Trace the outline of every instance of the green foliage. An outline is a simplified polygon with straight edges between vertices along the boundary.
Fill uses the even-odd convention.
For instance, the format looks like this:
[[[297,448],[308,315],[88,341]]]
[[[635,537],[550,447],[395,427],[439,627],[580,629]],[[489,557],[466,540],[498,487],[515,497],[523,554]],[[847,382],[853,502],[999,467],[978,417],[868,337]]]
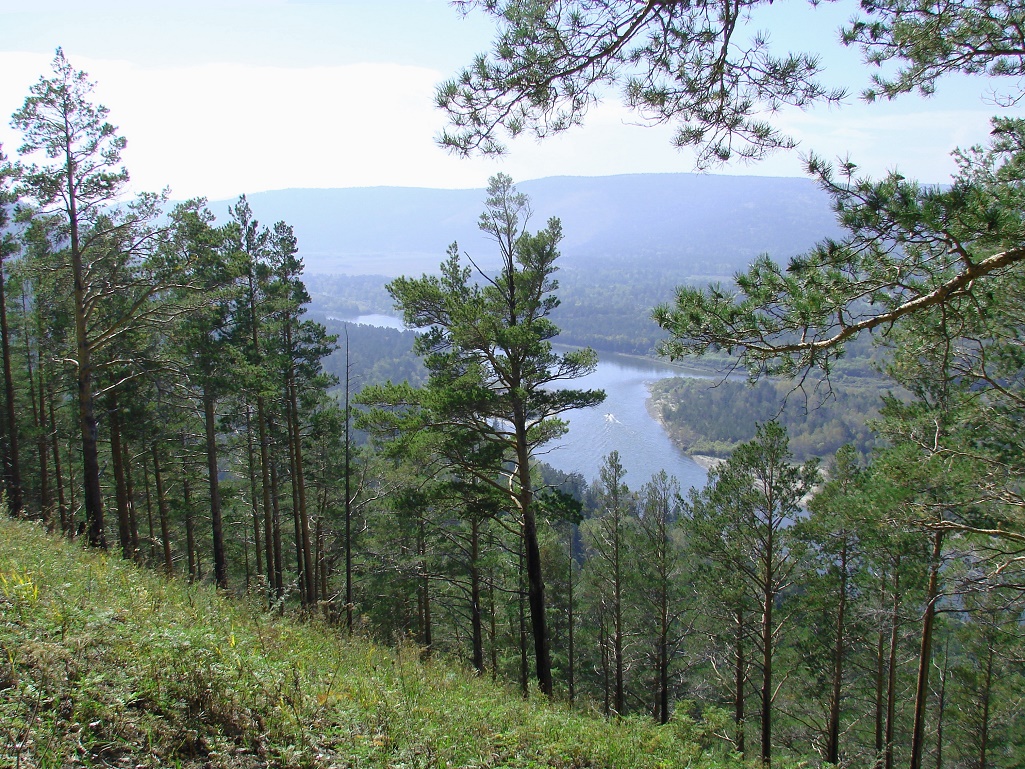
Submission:
[[[558,303],[554,276],[562,232],[558,219],[550,219],[546,228],[534,234],[525,230],[530,211],[528,196],[518,192],[508,176],[500,173],[491,179],[478,227],[495,242],[503,268],[493,278],[462,264],[457,244],[451,245],[440,275],[396,279],[388,286],[407,326],[420,329],[415,346],[429,373],[425,386],[415,389],[406,384],[369,388],[361,393],[360,402],[373,408],[361,418],[363,425],[392,441],[392,454],[432,453],[464,481],[474,479],[505,496],[522,525],[524,557],[539,685],[547,696],[553,693],[543,582],[531,466],[536,449],[565,432],[564,412],[603,402],[604,391],[553,388],[553,384],[592,372],[598,359],[591,348],[555,354],[550,340],[559,333],[549,316]]]
[[[775,422],[759,425],[754,439],[739,446],[726,462],[710,471],[708,485],[702,491],[693,490],[685,507],[686,527],[697,554],[703,557],[710,573],[702,579],[719,581],[725,588],[714,597],[728,613],[737,617],[736,665],[743,668],[743,645],[751,642],[759,683],[760,757],[769,763],[772,753],[773,705],[777,694],[774,681],[775,655],[789,626],[786,620],[773,617],[779,599],[799,578],[804,552],[791,524],[801,515],[801,500],[820,479],[814,459],[800,466],[793,465],[785,429]],[[736,700],[743,700],[743,669],[738,675]],[[753,614],[749,638],[745,638],[743,617]],[[745,728],[738,708],[738,731]]]
[[[844,444],[853,443],[861,454],[867,453],[877,440],[868,423],[877,416],[883,389],[881,385],[869,382],[834,383],[829,394],[820,390],[807,393],[795,390],[792,382],[775,379],[761,380],[753,385],[733,380],[715,381],[704,379],[674,378],[661,380],[651,385],[654,409],[673,441],[683,450],[690,453],[726,457],[740,444],[753,438],[756,424],[774,419],[787,428],[792,453],[799,461],[832,455]]]
[[[672,358],[721,351],[735,355],[753,376],[763,373],[793,375],[816,367],[828,374],[849,339],[878,328],[882,333],[931,308],[941,308],[960,316],[1000,305],[999,280],[1025,257],[1021,217],[1025,121],[995,118],[991,145],[957,154],[960,170],[951,187],[924,187],[894,172],[881,182],[855,178],[856,166],[846,162],[837,174],[830,165],[812,157],[808,167],[832,197],[839,221],[850,234],[838,241],[826,241],[809,254],[793,259],[785,269],[764,256],[735,278],[735,288],[716,284],[706,289],[679,288],[674,303],[656,308],[655,320],[672,335],[661,350]]]
[[[393,302],[385,287],[389,279],[383,276],[373,275],[339,275],[311,274],[306,280],[313,308],[323,323],[359,315],[379,313],[386,314],[393,311]]]
[[[347,338],[349,346],[348,364],[352,391],[357,392],[366,386],[392,382],[409,382],[417,386],[425,380],[426,372],[420,359],[413,351],[415,332],[332,320],[327,320],[324,324],[328,332],[339,339]],[[324,362],[324,371],[340,381],[344,380],[347,362],[343,347],[339,346]]]
[[[22,132],[23,144],[18,151],[23,155],[41,152],[52,162],[41,168],[33,164],[24,169],[23,182],[44,209],[54,206],[59,210],[75,199],[80,199],[79,215],[87,222],[103,215],[99,203],[115,200],[128,180],[128,170],[119,166],[121,153],[127,141],[117,134],[117,128],[106,121],[110,111],[105,106],[92,104],[89,99],[94,86],[83,71],[75,71],[65,57],[62,48],[58,48],[52,64],[54,78],[41,78],[32,86],[23,106],[12,115],[12,126]]]
[[[668,287],[683,279],[683,275],[664,271],[654,266],[647,269],[617,268],[600,268],[592,266],[587,269],[566,269],[560,281],[560,305],[553,315],[560,328],[559,342],[566,344],[592,347],[598,350],[643,355],[651,355],[665,335],[650,318],[650,308],[666,299]]]
[[[699,166],[720,163],[733,157],[758,158],[774,148],[795,146],[792,139],[763,119],[761,115],[788,105],[802,107],[818,101],[839,102],[844,92],[825,89],[817,80],[820,65],[813,54],[774,54],[762,33],[744,39],[747,17],[762,6],[764,1],[679,3],[547,2],[540,0],[510,0],[506,2],[464,1],[456,4],[466,12],[476,8],[495,18],[499,32],[492,49],[437,89],[436,103],[447,111],[451,125],[439,138],[442,144],[461,154],[505,152],[501,132],[513,138],[527,131],[540,139],[580,124],[606,88],[618,84],[628,105],[651,122],[672,122],[678,125],[674,144],[699,147]]]
[[[551,345],[562,323],[568,340],[645,353],[659,336],[638,308],[664,299],[666,273],[594,268],[560,289],[555,280],[561,224],[528,233],[529,203],[503,175],[493,179],[480,229],[497,245],[502,268],[487,274],[452,248],[439,274],[394,280],[389,289],[415,333],[351,326],[351,355],[321,366],[334,340],[303,315],[310,299],[294,234],[286,223],[260,228],[244,198],[221,229],[195,200],[155,226],[156,195],[116,208],[94,204],[78,222],[91,277],[87,345],[104,409],[84,433],[107,466],[98,491],[117,500],[124,559],[148,560],[172,573],[187,561],[190,585],[163,581],[102,553],[83,555],[16,522],[0,532],[0,763],[168,765],[739,766],[732,753],[761,726],[763,757],[774,744],[777,767],[819,754],[831,763],[870,764],[887,751],[900,762],[943,717],[945,754],[964,764],[1015,766],[1021,764],[1021,581],[1023,352],[1021,258],[1025,122],[998,119],[990,146],[960,153],[961,174],[950,189],[923,188],[894,175],[876,184],[811,161],[849,233],[782,268],[763,258],[730,289],[681,289],[675,315],[670,352],[740,353],[753,376],[821,367],[831,376],[826,406],[779,381],[659,384],[662,417],[692,451],[732,454],[684,504],[674,479],[658,475],[632,495],[613,456],[600,489],[538,465],[533,451],[564,431],[563,412],[600,401],[602,393],[549,387],[593,368],[592,350],[558,354]],[[77,393],[72,274],[64,268],[74,223],[40,216],[24,224],[9,289],[17,392],[3,397],[23,419],[27,499],[46,523],[73,536],[82,455],[70,448]],[[512,0],[480,7],[505,13],[509,60],[484,62],[452,94],[485,77],[498,89],[521,53],[542,69],[558,65],[542,47],[590,28],[595,45],[624,33],[602,26],[602,19],[662,20],[682,36],[664,51],[703,58],[733,9],[700,3],[571,4],[577,19],[557,17],[557,4]],[[965,39],[940,40],[934,50],[873,48],[882,38],[927,34],[924,11],[886,2],[863,10],[882,26],[852,27],[851,40],[916,64],[882,87],[928,86]],[[747,120],[744,103],[721,115],[686,114],[693,92],[681,92],[682,142],[703,143],[708,157],[725,155],[734,134],[759,151],[786,139]],[[127,179],[105,110],[80,100],[86,191],[103,202]],[[336,626],[273,620],[203,588],[211,523],[217,582],[254,591],[282,611],[296,597],[327,624],[355,614],[355,641],[338,645]],[[55,80],[39,82],[20,114],[29,150],[51,149],[31,108],[90,86],[58,53]],[[656,101],[703,82],[701,69],[644,85],[629,81],[629,67],[665,67],[670,59],[622,58],[641,23],[610,56],[634,97]],[[348,446],[349,416],[324,394],[337,378],[364,390],[381,451]],[[905,389],[885,398],[873,430],[889,444],[858,467],[873,439],[864,423],[880,402],[866,332],[876,329],[889,345],[887,372]],[[529,695],[528,638],[533,633],[542,691],[574,698],[582,711],[513,696],[482,679],[519,679]],[[590,97],[536,92],[525,119],[568,119]],[[373,278],[346,283],[338,314],[387,310]],[[73,175],[67,166],[27,170],[39,205],[57,205],[53,190]],[[959,13],[984,4],[961,3],[948,20],[957,35],[1006,23],[1018,12],[993,6],[985,24]],[[809,60],[762,60],[768,83],[810,75]],[[824,486],[793,457],[829,453],[846,441]],[[743,89],[743,64],[727,49],[719,77]],[[340,598],[340,563],[353,560],[353,597]],[[554,82],[587,88],[596,71],[558,74]],[[448,653],[474,665],[473,680],[444,659]],[[586,715],[603,697],[611,722]],[[1013,59],[1002,59],[992,71],[1013,73]],[[7,185],[16,169],[0,160]],[[383,651],[369,637],[398,644]]]
[[[415,392],[399,387],[390,391],[374,390],[363,395],[365,403],[417,403],[421,409],[418,413],[443,441],[441,451],[465,469],[473,470],[473,461],[466,453],[468,448],[480,453],[484,442],[499,447],[498,462],[511,458],[522,466],[528,452],[563,433],[565,426],[559,415],[568,410],[601,402],[603,392],[547,389],[555,381],[576,378],[592,370],[597,360],[592,349],[555,354],[549,341],[559,332],[548,316],[558,304],[553,276],[562,228],[554,218],[539,234],[525,233],[520,218],[529,215],[526,197],[515,192],[510,179],[501,175],[492,179],[486,211],[481,217],[481,229],[492,234],[502,253],[503,272],[474,283],[471,267],[462,265],[457,246],[453,245],[439,275],[397,279],[388,286],[408,326],[421,329],[414,346],[431,375],[426,386]],[[477,469],[483,482],[494,484],[498,463]]]
[[[921,2],[910,3],[899,0],[884,0],[862,5],[863,16],[855,18],[842,32],[844,44],[860,46],[867,63],[879,65],[895,62],[899,65],[894,74],[873,75],[873,86],[864,93],[866,99],[891,98],[916,89],[925,95],[934,93],[937,79],[948,73],[961,72],[999,77],[1020,77],[1025,71],[1022,56],[1025,46],[1021,31],[1025,18],[1020,6],[998,0],[962,0],[937,9]],[[1012,103],[1020,93],[1020,84],[998,98],[1000,103]]]

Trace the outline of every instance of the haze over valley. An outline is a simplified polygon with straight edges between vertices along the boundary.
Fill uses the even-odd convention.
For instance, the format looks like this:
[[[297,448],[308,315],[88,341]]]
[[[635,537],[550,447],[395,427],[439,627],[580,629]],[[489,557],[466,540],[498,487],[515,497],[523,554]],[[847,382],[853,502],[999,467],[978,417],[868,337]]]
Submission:
[[[561,220],[565,236],[560,246],[560,270],[588,269],[653,270],[687,278],[728,277],[764,252],[783,263],[826,237],[840,234],[828,198],[811,179],[701,174],[632,174],[602,177],[556,177],[516,182],[519,189],[531,197],[531,227],[540,227],[553,215]],[[485,269],[497,267],[496,247],[477,228],[483,189],[458,190],[388,187],[340,189],[294,189],[250,194],[247,198],[266,224],[281,219],[290,223],[296,232],[308,274],[382,275],[390,277],[436,271],[449,244],[455,241]],[[211,201],[211,209],[221,217],[233,201]]]
[[[0,767],[511,767],[621,769],[1021,769],[1025,751],[1025,5],[991,0],[775,3],[771,0],[492,0],[359,2],[42,0],[0,12],[0,224]]]

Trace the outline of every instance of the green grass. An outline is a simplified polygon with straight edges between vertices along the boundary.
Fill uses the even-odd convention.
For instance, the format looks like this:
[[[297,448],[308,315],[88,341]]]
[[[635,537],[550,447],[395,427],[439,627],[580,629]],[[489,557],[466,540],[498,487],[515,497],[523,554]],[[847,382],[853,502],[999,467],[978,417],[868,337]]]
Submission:
[[[639,717],[611,721],[535,697],[528,701],[447,661],[422,661],[417,647],[386,648],[365,640],[346,640],[326,624],[271,616],[242,600],[225,597],[206,586],[190,586],[124,562],[115,555],[88,551],[45,534],[37,525],[0,519],[0,767],[122,766],[127,767],[696,767],[732,767],[740,764],[716,749],[711,726],[680,719],[663,728]]]

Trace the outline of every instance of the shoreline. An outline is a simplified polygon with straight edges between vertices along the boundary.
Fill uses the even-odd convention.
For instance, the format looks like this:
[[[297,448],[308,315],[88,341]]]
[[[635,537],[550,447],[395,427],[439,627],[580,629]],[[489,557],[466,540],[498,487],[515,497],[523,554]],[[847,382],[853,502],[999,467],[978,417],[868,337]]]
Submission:
[[[708,455],[694,454],[687,454],[694,462],[707,471],[714,469],[726,461],[724,458],[716,457]]]
[[[674,446],[706,472],[720,465],[726,461],[724,458],[701,454],[696,454],[688,452],[678,446],[673,438],[671,433],[661,415],[651,391],[651,383],[647,383],[648,396],[645,400],[645,407],[650,417],[658,424]]]

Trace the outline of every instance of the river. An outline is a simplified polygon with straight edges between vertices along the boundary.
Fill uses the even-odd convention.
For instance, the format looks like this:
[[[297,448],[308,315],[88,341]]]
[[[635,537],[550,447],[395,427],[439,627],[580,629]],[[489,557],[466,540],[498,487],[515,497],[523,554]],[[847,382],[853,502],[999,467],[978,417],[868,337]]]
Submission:
[[[605,456],[614,450],[618,451],[627,474],[624,480],[631,489],[637,490],[656,473],[663,469],[678,480],[684,492],[692,486],[703,487],[706,482],[707,472],[676,447],[670,440],[659,422],[651,417],[646,406],[649,398],[648,384],[656,380],[676,376],[694,376],[698,374],[657,361],[611,353],[599,353],[599,364],[593,373],[567,385],[576,388],[606,390],[606,401],[598,407],[570,412],[567,418],[570,428],[565,436],[541,448],[537,455],[539,459],[564,472],[579,472],[589,481],[595,480]],[[362,315],[347,322],[403,329],[401,320],[387,315]]]
[[[563,472],[579,472],[590,481],[596,479],[605,456],[616,449],[627,474],[624,480],[631,489],[637,490],[657,472],[664,470],[679,481],[682,490],[706,485],[707,472],[672,443],[659,422],[651,417],[647,407],[649,397],[648,384],[656,380],[676,376],[693,376],[690,372],[656,361],[610,353],[599,353],[599,363],[594,373],[572,382],[573,388],[592,388],[606,390],[606,401],[597,407],[570,412],[567,418],[570,428],[566,435],[540,450],[538,457]]]

